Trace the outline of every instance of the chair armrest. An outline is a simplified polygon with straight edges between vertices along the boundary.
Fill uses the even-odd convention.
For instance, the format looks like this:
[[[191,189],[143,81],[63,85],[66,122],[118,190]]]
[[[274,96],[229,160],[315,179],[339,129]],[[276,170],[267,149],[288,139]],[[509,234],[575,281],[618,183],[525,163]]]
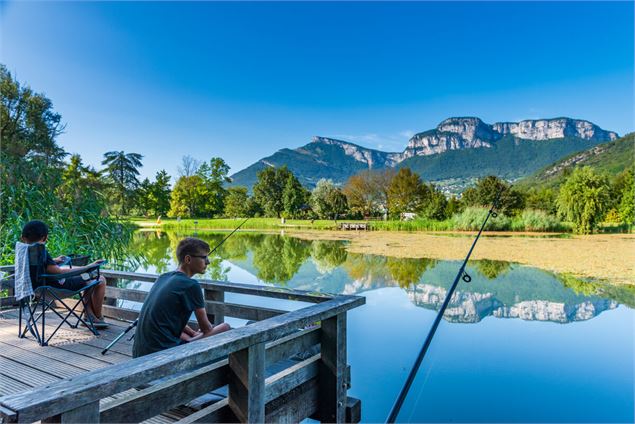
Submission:
[[[41,277],[51,280],[58,280],[72,277],[80,275],[86,273],[92,273],[95,269],[99,269],[101,265],[96,263],[95,265],[73,269],[72,271],[58,274],[41,274]]]

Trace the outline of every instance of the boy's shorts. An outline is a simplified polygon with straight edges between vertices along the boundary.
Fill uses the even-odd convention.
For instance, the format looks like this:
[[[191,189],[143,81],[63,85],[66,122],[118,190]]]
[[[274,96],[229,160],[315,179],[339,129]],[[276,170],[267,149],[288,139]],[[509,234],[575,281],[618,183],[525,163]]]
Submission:
[[[73,291],[77,291],[81,289],[86,286],[88,282],[93,281],[92,279],[88,280],[84,280],[84,279],[81,275],[77,275],[69,278],[64,279],[66,280],[61,285],[59,281],[47,281],[46,285],[52,287],[67,290]]]

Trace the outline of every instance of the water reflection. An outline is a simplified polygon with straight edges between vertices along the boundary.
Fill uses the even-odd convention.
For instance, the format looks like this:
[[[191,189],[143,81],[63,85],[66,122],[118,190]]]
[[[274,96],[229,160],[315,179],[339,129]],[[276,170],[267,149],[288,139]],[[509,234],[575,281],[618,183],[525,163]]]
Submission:
[[[398,287],[404,290],[412,303],[419,307],[436,310],[440,307],[460,265],[457,261],[399,258],[351,253],[346,251],[344,241],[307,240],[276,234],[250,233],[235,233],[211,256],[206,278],[226,281],[232,269],[239,268],[254,276],[261,282],[319,292],[358,294],[386,287]],[[632,288],[606,285],[583,281],[567,275],[557,275],[544,271],[501,261],[481,260],[469,262],[467,270],[473,279],[470,284],[461,283],[445,314],[446,321],[461,323],[476,323],[488,316],[565,323],[591,319],[606,310],[614,309],[621,303],[635,309],[635,293]],[[162,273],[174,267],[176,245],[186,234],[172,233],[138,232],[130,248],[131,254],[122,265],[123,269]],[[212,246],[219,244],[228,233],[207,233],[198,235]]]

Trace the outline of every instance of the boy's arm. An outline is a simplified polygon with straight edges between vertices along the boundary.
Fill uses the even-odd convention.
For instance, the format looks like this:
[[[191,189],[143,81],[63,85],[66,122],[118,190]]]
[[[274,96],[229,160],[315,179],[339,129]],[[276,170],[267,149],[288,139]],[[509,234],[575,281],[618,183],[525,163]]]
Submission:
[[[46,267],[46,274],[60,274],[72,272],[76,272],[82,270],[87,270],[95,265],[105,262],[106,261],[102,259],[94,262],[88,265],[83,267],[67,268],[62,268],[55,264],[48,264]]]
[[[189,340],[190,341],[198,340],[198,339],[211,336],[213,333],[213,326],[208,319],[207,314],[205,308],[198,308],[194,311],[199,327],[199,332],[195,333]]]

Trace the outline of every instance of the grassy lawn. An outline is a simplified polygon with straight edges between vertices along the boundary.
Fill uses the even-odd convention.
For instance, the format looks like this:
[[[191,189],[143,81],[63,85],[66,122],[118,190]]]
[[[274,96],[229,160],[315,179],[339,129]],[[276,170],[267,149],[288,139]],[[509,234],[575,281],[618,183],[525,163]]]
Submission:
[[[250,218],[240,229],[267,230],[337,230],[341,223],[368,223],[371,230],[396,231],[471,231],[478,230],[483,220],[483,216],[475,216],[462,219],[460,215],[441,221],[422,218],[409,221],[387,220],[389,221],[373,220],[368,221],[362,220],[302,220],[286,219],[283,224],[280,218]],[[210,219],[161,219],[160,224],[155,220],[137,217],[130,217],[128,221],[142,228],[160,228],[164,230],[188,231],[195,230],[231,230],[237,227],[243,222],[245,218],[230,219],[226,218]],[[568,233],[572,232],[572,224],[564,222],[559,222],[550,225],[546,224],[531,227],[522,217],[511,218],[500,216],[495,219],[490,219],[485,230],[492,231],[537,232],[545,232]],[[627,226],[616,224],[600,224],[597,233],[632,233],[632,227],[629,231]]]

